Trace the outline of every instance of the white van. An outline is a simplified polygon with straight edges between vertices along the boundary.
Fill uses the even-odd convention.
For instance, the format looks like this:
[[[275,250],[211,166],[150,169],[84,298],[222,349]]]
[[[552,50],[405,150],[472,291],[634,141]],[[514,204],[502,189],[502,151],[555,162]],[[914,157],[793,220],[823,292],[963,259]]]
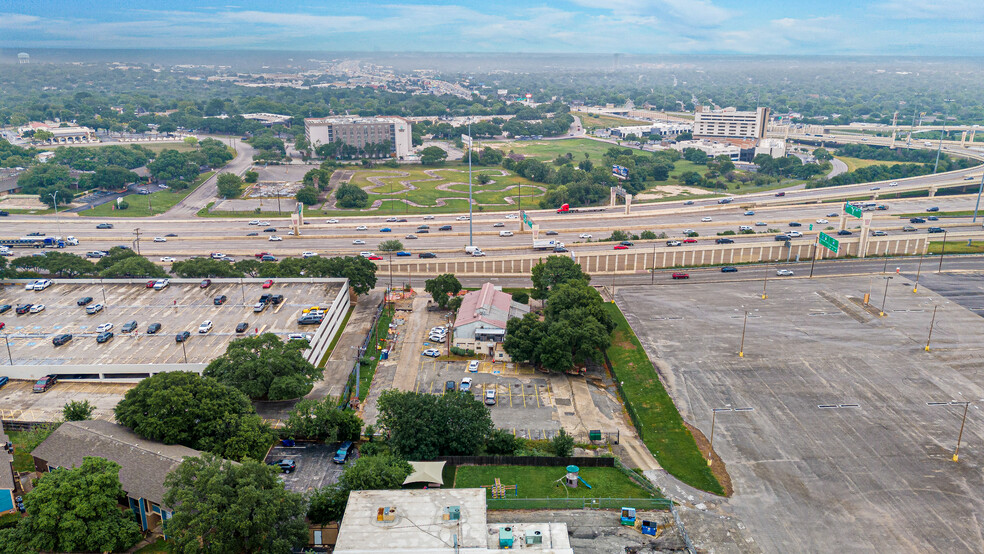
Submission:
[[[739,231],[751,231],[752,229],[752,227],[747,225],[742,225],[740,226],[739,227]]]
[[[477,246],[471,245],[473,246],[466,246],[465,248],[465,253],[470,254],[474,255],[476,251],[477,252],[481,252],[481,249]]]
[[[509,237],[513,236],[513,232],[511,231],[505,230],[499,232],[499,236],[502,237]]]

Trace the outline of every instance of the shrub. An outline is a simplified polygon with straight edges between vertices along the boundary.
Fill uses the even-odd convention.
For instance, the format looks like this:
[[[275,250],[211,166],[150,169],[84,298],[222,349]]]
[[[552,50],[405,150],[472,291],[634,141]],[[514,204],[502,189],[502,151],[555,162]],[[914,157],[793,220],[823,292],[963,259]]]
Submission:
[[[129,203],[124,200],[117,203],[117,209],[121,210],[125,210],[129,208]]]
[[[718,236],[725,236],[736,235],[736,232],[731,230],[727,230],[727,231],[717,233]]]
[[[554,437],[551,442],[555,455],[562,457],[568,457],[573,454],[574,440],[572,436],[566,433],[565,429],[561,429],[557,436]]]
[[[658,238],[655,232],[648,230],[644,230],[639,235],[641,240],[652,240]]]
[[[528,304],[529,300],[529,294],[524,291],[519,291],[512,294],[512,300],[519,303],[524,304]]]

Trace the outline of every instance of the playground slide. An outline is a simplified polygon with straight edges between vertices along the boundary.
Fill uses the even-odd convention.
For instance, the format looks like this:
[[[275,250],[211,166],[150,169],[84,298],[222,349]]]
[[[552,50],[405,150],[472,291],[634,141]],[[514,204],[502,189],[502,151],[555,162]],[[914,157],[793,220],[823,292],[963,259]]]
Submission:
[[[578,480],[583,483],[586,487],[590,489],[592,488],[584,479],[579,476],[578,475]]]

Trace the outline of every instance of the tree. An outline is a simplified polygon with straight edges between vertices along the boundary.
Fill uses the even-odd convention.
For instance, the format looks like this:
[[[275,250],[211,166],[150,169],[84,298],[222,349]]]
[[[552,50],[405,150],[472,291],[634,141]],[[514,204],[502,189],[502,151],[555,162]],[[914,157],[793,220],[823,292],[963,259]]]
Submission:
[[[245,172],[244,179],[246,183],[256,183],[259,176],[258,172],[251,170]]]
[[[195,153],[183,153],[170,149],[165,149],[154,160],[146,165],[153,178],[159,181],[164,181],[181,180],[190,182],[195,180],[199,173],[199,164],[195,163],[189,155]]]
[[[316,204],[318,201],[318,190],[310,186],[299,189],[295,196],[296,200],[301,203],[308,206]]]
[[[456,278],[454,274],[446,273],[425,281],[425,291],[432,295],[434,299],[441,308],[446,308],[450,298],[458,294],[462,287],[460,281]]]
[[[390,239],[380,243],[377,248],[379,251],[388,253],[397,252],[403,250],[404,246],[400,240],[396,239]]]
[[[379,425],[389,431],[391,445],[398,454],[408,459],[430,460],[440,455],[472,455],[477,453],[494,428],[488,408],[470,394],[450,393],[439,396],[386,389],[379,397]]]
[[[545,262],[539,263],[532,268],[531,275],[533,286],[530,296],[537,299],[545,299],[552,288],[572,280],[582,280],[586,282],[590,282],[590,275],[584,273],[581,267],[577,262],[566,256],[549,256]]]
[[[349,284],[354,292],[359,295],[366,294],[376,286],[376,265],[367,259],[360,256],[348,256],[328,258],[314,257],[303,260],[306,275],[312,277],[322,277],[345,278],[349,279]]]
[[[337,409],[337,404],[330,397],[320,401],[312,399],[304,399],[297,403],[289,413],[284,432],[287,436],[331,442],[349,440],[356,441],[360,439],[362,422],[354,412]]]
[[[209,454],[196,458],[187,458],[165,478],[165,504],[174,507],[173,517],[168,521],[168,532],[173,542],[173,551],[187,553],[231,552],[248,553],[287,553],[307,539],[307,526],[304,521],[305,503],[303,496],[285,489],[274,468],[250,459],[239,465]]]
[[[162,278],[167,276],[167,273],[161,268],[146,258],[139,256],[133,256],[116,263],[99,273],[102,278]]]
[[[126,496],[119,481],[120,467],[117,463],[96,457],[85,457],[79,468],[64,468],[43,474],[34,487],[24,498],[24,505],[29,515],[18,523],[18,534],[24,542],[22,551],[93,552],[111,552],[125,551],[142,538],[139,527],[130,515],[118,508],[119,499]]]
[[[246,276],[254,277],[258,276],[263,263],[258,260],[251,258],[236,261],[233,265],[235,270]]]
[[[306,341],[282,341],[275,333],[265,333],[261,335],[232,340],[223,355],[211,361],[202,374],[206,377],[213,377],[222,383],[240,390],[252,399],[283,400],[302,396],[310,391],[314,382],[322,377],[321,372],[303,357],[302,352],[309,347]]]
[[[527,313],[521,318],[512,318],[507,321],[506,337],[503,342],[503,347],[513,360],[530,363],[535,366],[540,366],[540,347],[547,329],[547,324],[541,320],[537,314]]]
[[[54,134],[51,132],[44,129],[36,129],[32,137],[35,142],[45,142],[54,138]]]
[[[118,191],[125,190],[127,185],[139,181],[139,176],[135,173],[123,167],[117,166],[107,166],[98,168],[92,176],[91,185],[96,188],[111,191]]]
[[[135,252],[127,248],[113,247],[108,251],[108,255],[101,258],[95,263],[95,268],[100,271],[104,270],[128,258],[139,257]]]
[[[213,379],[186,372],[163,372],[143,380],[126,394],[114,409],[117,422],[131,429],[139,436],[169,444],[179,444],[215,453],[230,459],[263,458],[274,437],[272,431],[256,414],[247,396],[238,390],[221,384]]]
[[[19,176],[17,182],[18,186],[22,188],[25,194],[40,194],[41,189],[51,189],[56,188],[66,190],[76,182],[71,176],[67,167],[59,164],[48,163],[39,165],[31,168]]]
[[[491,455],[514,455],[521,445],[521,440],[511,433],[505,430],[495,428],[487,440],[485,448],[486,452]]]
[[[569,457],[573,455],[574,438],[570,435],[562,428],[556,436],[551,441],[552,447],[556,456],[561,457]]]
[[[443,149],[437,146],[431,146],[423,149],[420,153],[420,160],[422,165],[437,165],[443,162],[447,157],[447,152]]]
[[[242,192],[243,181],[239,176],[232,173],[220,173],[217,178],[217,183],[218,195],[223,198],[236,198],[240,196]]]
[[[350,209],[357,208],[365,208],[368,204],[368,194],[358,186],[347,183],[342,183],[337,189],[335,194],[338,207]]]
[[[500,150],[489,147],[485,147],[481,152],[479,156],[480,162],[484,165],[498,165],[502,163],[503,158],[503,154]]]
[[[172,273],[180,277],[189,278],[241,277],[243,273],[236,267],[230,263],[209,258],[196,258],[182,261],[174,262],[171,268]]]
[[[94,411],[94,406],[87,400],[80,401],[72,400],[64,405],[63,410],[63,417],[65,421],[82,421],[91,419],[92,412]]]
[[[823,161],[827,161],[833,158],[832,154],[825,148],[821,147],[813,150],[812,155],[818,160]]]
[[[707,163],[708,159],[708,155],[702,150],[695,148],[685,148],[683,151],[683,158],[697,165],[703,165]]]
[[[337,484],[320,489],[313,494],[309,502],[308,517],[312,523],[324,525],[332,521],[339,521],[343,515],[349,492],[353,490],[381,490],[401,488],[403,482],[412,472],[412,466],[404,460],[390,455],[363,455],[345,469]]]

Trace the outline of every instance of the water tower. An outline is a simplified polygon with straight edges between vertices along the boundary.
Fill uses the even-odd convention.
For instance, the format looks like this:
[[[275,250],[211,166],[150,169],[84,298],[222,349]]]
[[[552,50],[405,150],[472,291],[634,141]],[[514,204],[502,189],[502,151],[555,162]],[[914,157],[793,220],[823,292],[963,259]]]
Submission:
[[[18,62],[21,64],[29,64],[30,62],[30,56],[27,52],[22,52],[17,54]]]

